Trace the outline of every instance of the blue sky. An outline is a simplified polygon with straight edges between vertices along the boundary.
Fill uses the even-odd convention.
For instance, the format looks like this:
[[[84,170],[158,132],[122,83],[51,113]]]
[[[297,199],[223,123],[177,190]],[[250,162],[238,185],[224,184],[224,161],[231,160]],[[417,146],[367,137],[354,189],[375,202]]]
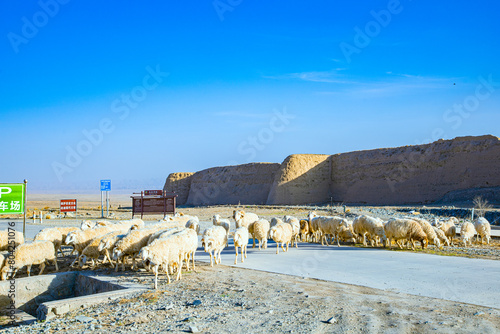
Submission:
[[[26,178],[33,192],[56,191],[98,192],[98,179],[112,178],[113,189],[126,191],[161,187],[169,172],[199,170],[215,166],[252,162],[281,162],[288,154],[299,153],[333,154],[348,151],[426,143],[441,138],[488,134],[500,136],[500,72],[499,3],[494,1],[410,1],[313,1],[282,4],[242,0],[142,2],[44,0],[29,2],[3,1],[0,17],[0,93],[0,127],[4,138],[0,182],[20,182]]]

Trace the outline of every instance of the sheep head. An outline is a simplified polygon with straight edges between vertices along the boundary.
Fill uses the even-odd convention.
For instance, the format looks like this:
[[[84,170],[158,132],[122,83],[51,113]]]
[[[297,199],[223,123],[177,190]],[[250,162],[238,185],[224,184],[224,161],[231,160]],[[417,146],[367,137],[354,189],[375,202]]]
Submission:
[[[76,232],[73,231],[73,232],[68,233],[66,239],[65,238],[65,242],[67,245],[71,245],[76,242]]]
[[[116,248],[113,251],[113,258],[115,261],[121,258],[122,254],[122,251],[120,249]]]
[[[95,222],[94,224],[93,222],[89,220],[86,220],[82,222],[80,228],[81,230],[85,230],[93,228],[95,226]]]
[[[144,261],[149,257],[150,252],[150,248],[148,246],[141,248],[141,249],[139,253],[139,257]]]

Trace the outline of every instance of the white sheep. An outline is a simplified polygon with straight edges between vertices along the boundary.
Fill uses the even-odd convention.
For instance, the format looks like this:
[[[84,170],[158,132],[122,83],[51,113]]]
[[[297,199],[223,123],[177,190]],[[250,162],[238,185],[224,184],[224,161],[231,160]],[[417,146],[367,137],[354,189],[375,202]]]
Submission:
[[[353,231],[362,238],[364,247],[368,245],[367,244],[366,237],[368,236],[373,241],[374,241],[376,246],[378,246],[380,242],[384,243],[386,239],[386,234],[384,228],[384,222],[380,218],[376,218],[366,215],[362,215],[356,217],[353,222]]]
[[[481,244],[483,244],[485,238],[486,240],[486,244],[490,244],[491,234],[491,227],[489,222],[483,217],[478,217],[474,222],[474,226],[477,232],[476,241],[477,242],[479,242],[479,237],[481,237]]]
[[[172,234],[179,232],[185,229],[186,228],[178,227],[172,227],[170,228],[163,228],[152,234],[150,236],[147,242],[147,245],[151,244],[152,242],[161,236],[165,237]]]
[[[195,231],[191,229],[187,229],[187,230],[176,233],[176,234],[183,235],[184,241],[182,245],[183,247],[183,251],[185,255],[186,265],[186,270],[189,270],[189,263],[191,259],[194,271],[196,269],[195,264],[195,254],[197,250],[198,246],[198,235]]]
[[[352,222],[347,221],[347,223],[346,224],[342,224],[339,226],[338,233],[338,237],[337,241],[341,241],[346,242],[350,241],[355,244],[356,242],[356,234],[355,234],[353,229]]]
[[[434,244],[436,247],[441,248],[441,245],[440,240],[435,231],[431,225],[427,220],[421,218],[413,217],[412,216],[412,220],[416,221],[421,227],[426,235],[430,244]]]
[[[267,247],[267,242],[270,229],[270,224],[268,220],[264,219],[259,219],[258,221],[254,223],[254,237],[258,240],[259,244],[259,250],[263,248],[266,249]],[[248,236],[248,229],[247,231],[247,238]],[[247,243],[248,245],[248,241],[247,239]],[[246,253],[246,248],[245,251]]]
[[[92,260],[91,269],[92,271],[95,267],[98,259],[100,255],[104,255],[103,264],[108,260],[112,266],[113,263],[110,257],[108,250],[104,248],[100,248],[100,244],[106,244],[107,241],[117,239],[121,236],[125,236],[122,231],[113,231],[101,236],[94,238],[85,248],[79,256],[79,264],[81,269],[86,263],[88,257]]]
[[[198,221],[193,220],[189,220],[186,224],[185,227],[191,229],[192,229],[198,234],[200,230],[200,226]]]
[[[13,254],[13,259],[12,264],[4,266],[1,271],[1,279],[5,280],[9,272],[13,273],[9,276],[13,278],[19,269],[20,269],[27,265],[27,270],[28,276],[30,276],[32,265],[40,265],[40,269],[39,276],[43,273],[45,267],[45,263],[49,261],[53,261],[57,271],[58,271],[57,258],[56,259],[54,244],[49,241],[34,241],[36,242],[22,244],[17,247],[16,248]]]
[[[153,267],[153,271],[155,275],[154,282],[154,288],[157,289],[158,270],[160,265],[164,267],[168,282],[169,285],[171,281],[167,268],[176,264],[179,267],[176,279],[177,280],[181,279],[182,267],[182,262],[184,258],[183,244],[188,236],[187,232],[186,234],[182,235],[175,234],[169,235],[163,238],[159,238],[153,241],[150,245],[142,247],[139,252],[140,258],[145,262],[149,262]]]
[[[404,219],[392,218],[384,226],[385,234],[388,240],[389,248],[392,248],[392,240],[394,239],[397,245],[402,248],[398,241],[403,240],[407,240],[411,242],[412,247],[413,251],[415,248],[414,241],[416,240],[420,242],[422,249],[426,247],[428,242],[427,236],[421,227],[416,221],[408,219]]]
[[[184,225],[190,220],[193,220],[199,222],[199,218],[196,216],[185,215],[182,213],[176,213],[174,216],[168,215],[164,217],[162,221],[169,222],[177,222]]]
[[[82,252],[93,239],[99,236],[102,236],[110,232],[116,231],[115,227],[109,226],[101,227],[93,229],[81,230],[70,232],[67,236],[65,242],[69,245],[73,246],[77,253],[77,257],[75,259],[69,266],[73,266],[76,262],[76,261],[80,261],[80,256]]]
[[[433,229],[440,241],[443,245],[450,246],[450,244],[449,240],[446,236],[444,232],[445,231],[443,231],[435,226],[432,226]]]
[[[157,224],[150,227],[142,229],[134,230],[130,230],[121,240],[117,241],[113,250],[113,258],[116,262],[115,271],[118,271],[119,265],[120,260],[122,264],[122,270],[125,271],[125,259],[127,256],[132,257],[132,270],[136,269],[136,257],[141,249],[146,246],[149,239],[153,234],[165,228],[162,224]]]
[[[233,219],[235,220],[236,224],[236,228],[243,226],[247,227],[248,230],[251,235],[252,233],[253,242],[253,246],[251,247],[255,248],[256,244],[254,235],[253,226],[254,223],[259,220],[259,216],[253,213],[244,212],[243,210],[234,210],[233,215]]]
[[[467,243],[468,241],[470,246],[472,245],[472,241],[476,231],[473,224],[469,222],[464,222],[461,227],[460,235],[464,244],[465,247],[467,247]]]
[[[61,246],[63,242],[63,236],[60,230],[59,230],[55,228],[46,228],[48,229],[44,229],[35,235],[34,240],[35,241],[51,241],[54,245],[56,253],[56,255],[59,250],[64,256],[64,254],[62,251]]]
[[[324,240],[328,246],[328,243],[326,237],[328,235],[332,236],[334,243],[335,239],[337,242],[337,246],[340,246],[340,240],[339,233],[342,228],[345,233],[352,225],[347,219],[340,217],[334,216],[332,217],[317,217],[314,219],[323,219],[319,223],[319,228],[322,235],[322,245]]]
[[[178,237],[182,236],[183,239],[182,244],[182,251],[185,256],[186,264],[186,270],[190,269],[189,265],[189,261],[192,261],[193,268],[195,271],[195,259],[194,261],[196,251],[198,247],[198,235],[195,230],[191,228],[182,229],[173,228],[163,232],[157,239],[162,239],[169,238],[170,235],[175,235]]]
[[[109,262],[112,267],[114,267],[114,265],[110,254],[118,241],[124,238],[126,234],[120,231],[114,231],[116,232],[111,232],[103,236],[100,241],[98,248],[98,251],[102,253],[105,257],[109,259]]]
[[[237,228],[234,235],[234,240],[235,254],[236,252],[234,264],[237,264],[238,251],[238,247],[240,247],[241,251],[241,260],[242,264],[244,262],[244,258],[247,258],[247,248],[249,239],[249,235],[248,230],[246,227],[242,226],[242,227]],[[259,239],[259,250],[261,245],[261,241]],[[266,221],[268,225],[270,223]],[[257,229],[255,229],[255,230],[257,234]],[[267,237],[267,232],[266,234],[266,239]],[[261,222],[259,221],[255,223]]]
[[[322,246],[325,241],[328,246],[327,235],[335,236],[336,230],[336,217],[322,216],[313,216],[315,217],[310,217],[312,230],[313,230],[315,235],[320,238]]]
[[[212,226],[204,231],[201,241],[204,248],[204,251],[209,253],[210,257],[210,265],[213,266],[213,263],[218,264],[221,262],[221,253],[227,243],[227,237],[226,230],[221,226]]]
[[[84,222],[83,220],[80,226],[80,229],[83,230],[93,229],[101,227],[109,226],[114,225],[114,223],[110,221],[106,220],[101,220],[95,221],[85,220]]]
[[[24,243],[24,237],[22,232],[14,231],[11,228],[10,232],[9,230],[4,230],[0,231],[0,251],[7,250],[9,250],[9,246],[15,245],[16,247],[19,245]]]
[[[298,218],[292,216],[286,215],[285,215],[283,219],[284,222],[290,224],[292,227],[292,233],[293,231],[292,238],[291,247],[296,246],[294,247],[298,248],[298,240],[300,232],[300,222]]]
[[[275,226],[281,224],[285,223],[284,222],[281,218],[273,217],[270,222],[270,228],[274,227]]]
[[[80,230],[78,227],[53,227],[50,229],[57,229],[62,235],[62,241],[61,246],[63,245],[67,245],[66,242],[67,235],[68,233]],[[71,250],[70,255],[76,250],[72,247],[72,252]],[[61,247],[61,251],[63,254],[64,256],[64,253]]]
[[[317,212],[312,211],[308,213],[309,233],[312,242],[319,242],[322,233],[320,229],[319,224],[321,220],[315,219],[316,218],[320,216],[316,213]]]
[[[449,237],[450,245],[453,246],[453,239],[456,235],[456,224],[458,224],[458,220],[454,217],[452,217],[447,221],[440,221],[437,223],[437,227],[442,230],[445,234],[448,239]]]
[[[284,252],[288,251],[289,244],[291,241],[293,233],[292,226],[289,224],[284,223],[272,227],[270,231],[270,237],[276,242],[277,246],[276,254],[279,254],[279,249],[280,243]],[[284,246],[286,245],[286,251],[284,247]]]
[[[228,234],[231,226],[230,220],[229,219],[221,218],[219,214],[215,214],[212,219],[213,225],[216,226],[221,226],[225,228],[227,232]]]
[[[226,239],[229,239],[229,233],[231,225],[230,221],[229,219],[221,218],[219,214],[215,214],[212,219],[214,227],[215,226],[221,226],[225,228],[228,238]],[[228,245],[229,244],[226,244],[226,248]]]

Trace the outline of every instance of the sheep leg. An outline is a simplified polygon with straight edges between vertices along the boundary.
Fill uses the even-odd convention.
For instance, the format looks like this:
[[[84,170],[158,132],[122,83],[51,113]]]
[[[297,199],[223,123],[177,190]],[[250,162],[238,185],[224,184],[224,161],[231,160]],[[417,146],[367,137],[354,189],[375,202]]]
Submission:
[[[245,254],[244,257],[247,258],[247,245],[244,246],[244,250]],[[242,261],[243,263],[243,260]]]
[[[298,248],[298,237],[296,234],[295,239],[295,247]]]
[[[115,273],[116,272],[118,272],[119,266],[119,261],[120,263],[119,257],[116,261]]]
[[[158,265],[155,265],[153,268],[154,276],[155,274],[154,281],[154,289],[157,289],[158,273]],[[167,275],[168,277],[168,274]]]
[[[236,256],[235,254],[235,259],[234,264],[237,264],[238,250],[238,246],[235,246],[235,252]]]
[[[32,265],[28,265],[27,267],[27,271],[28,277],[30,277],[31,271],[31,269]],[[13,278],[13,275],[12,276]]]
[[[70,267],[73,267],[75,264],[77,260],[78,262],[79,255],[77,251],[77,256],[74,261],[70,264]]]
[[[54,264],[57,272],[58,270],[57,258],[58,257],[54,258]]]
[[[210,263],[211,267],[213,267],[212,254],[212,250],[209,251],[210,259]]]
[[[276,254],[279,254],[279,242],[276,242],[277,247]]]
[[[218,264],[222,263],[221,262],[221,255],[222,249],[219,249],[218,252]]]
[[[329,245],[328,241],[327,236],[325,233],[322,237],[322,245],[324,245],[323,240],[325,241],[327,246],[329,246]]]
[[[253,247],[251,248],[255,248],[256,244],[255,237],[256,236],[252,235],[253,239]]]
[[[40,266],[40,271],[38,275],[41,275],[43,272],[45,268],[45,261],[41,263]]]
[[[123,256],[121,260],[122,260],[122,271],[125,271],[125,266],[126,256]]]
[[[110,264],[111,264],[111,267],[115,266],[113,264],[113,262],[110,256],[108,249],[105,249],[105,258],[107,258],[108,259]]]
[[[189,271],[190,254],[191,253],[188,253],[187,252],[185,261],[186,265],[186,270]]]
[[[180,264],[178,268],[178,272],[177,275],[176,280],[180,280],[182,275],[182,263],[184,259],[184,257],[181,253],[179,256],[179,264]]]
[[[171,283],[171,279],[169,274],[166,270],[165,272],[167,277],[167,284],[170,284]]]
[[[192,252],[191,255],[192,263],[193,271],[194,271],[196,270],[195,265],[195,252]]]

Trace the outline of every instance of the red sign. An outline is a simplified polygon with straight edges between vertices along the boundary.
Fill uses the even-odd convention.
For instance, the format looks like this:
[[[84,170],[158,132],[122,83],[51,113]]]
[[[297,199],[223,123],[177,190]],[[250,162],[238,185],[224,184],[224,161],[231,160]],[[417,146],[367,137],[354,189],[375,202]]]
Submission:
[[[65,200],[60,200],[60,212],[76,212],[77,210],[77,200],[75,199],[63,199]]]

